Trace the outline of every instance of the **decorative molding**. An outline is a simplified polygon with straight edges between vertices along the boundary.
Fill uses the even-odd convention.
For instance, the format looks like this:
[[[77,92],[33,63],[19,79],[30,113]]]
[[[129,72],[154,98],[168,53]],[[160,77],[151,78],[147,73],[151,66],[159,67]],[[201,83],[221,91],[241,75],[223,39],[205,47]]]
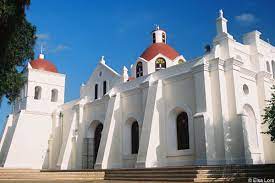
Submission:
[[[248,69],[244,68],[245,67],[240,67],[240,72],[245,75],[251,77],[255,79],[257,73]]]
[[[272,74],[265,71],[261,71],[257,73],[256,75],[257,81],[258,79],[262,79],[262,77],[265,81],[269,82],[268,81],[272,79]]]
[[[22,113],[20,112],[27,114],[43,115],[44,116],[52,116],[52,113],[40,112],[36,111],[22,110],[17,113]]]
[[[172,76],[164,80],[163,79],[164,84],[168,84],[179,81],[184,80],[190,78],[194,77],[192,76],[194,75],[190,72],[188,73],[183,73],[179,75]]]
[[[125,91],[121,93],[121,97],[124,98],[130,96],[135,95],[141,92],[141,89],[139,88],[133,88],[133,89]]]

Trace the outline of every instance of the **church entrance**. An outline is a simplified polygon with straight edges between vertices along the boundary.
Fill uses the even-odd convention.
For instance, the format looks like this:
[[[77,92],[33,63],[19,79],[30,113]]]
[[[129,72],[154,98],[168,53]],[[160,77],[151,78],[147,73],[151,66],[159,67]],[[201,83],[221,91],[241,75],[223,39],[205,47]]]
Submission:
[[[83,139],[85,141],[83,141],[82,160],[82,168],[85,169],[93,169],[96,162],[96,160],[98,153],[100,142],[102,134],[101,134],[103,129],[103,125],[102,123],[98,121],[94,121],[89,127],[87,137]]]

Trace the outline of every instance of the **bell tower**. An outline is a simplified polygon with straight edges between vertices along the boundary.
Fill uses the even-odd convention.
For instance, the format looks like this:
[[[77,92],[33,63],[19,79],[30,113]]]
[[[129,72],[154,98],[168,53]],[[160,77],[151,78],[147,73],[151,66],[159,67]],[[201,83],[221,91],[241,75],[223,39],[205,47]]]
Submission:
[[[44,54],[40,53],[38,58],[29,62],[24,71],[24,74],[27,80],[24,87],[21,90],[21,94],[13,105],[13,112],[8,116],[2,138],[0,144],[0,165],[4,167],[13,168],[13,167],[20,168],[29,168],[38,169],[47,168],[49,152],[48,141],[52,133],[53,121],[52,114],[58,107],[64,103],[65,75],[58,72],[54,64],[44,58]]]
[[[54,110],[60,105],[64,103],[64,96],[65,78],[65,74],[58,73],[57,69],[53,63],[45,59],[44,53],[40,53],[37,59],[33,60],[29,62],[27,67],[25,70],[24,74],[27,79],[25,86],[21,90],[21,94],[19,98],[14,102],[13,107],[13,112],[15,113],[21,110],[34,111],[39,112],[50,113]]]
[[[166,39],[167,41],[166,37],[166,33],[165,31],[160,29],[159,25],[158,24],[153,32],[152,30],[152,35],[153,43],[165,43],[166,45]]]

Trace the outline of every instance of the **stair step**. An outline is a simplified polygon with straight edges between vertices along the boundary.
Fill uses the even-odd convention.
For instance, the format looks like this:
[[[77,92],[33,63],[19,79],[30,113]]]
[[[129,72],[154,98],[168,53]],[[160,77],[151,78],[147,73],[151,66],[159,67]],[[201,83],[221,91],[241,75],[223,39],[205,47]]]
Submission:
[[[139,174],[143,174],[164,173],[189,173],[203,173],[201,174],[208,173],[235,173],[242,172],[240,173],[253,172],[274,172],[275,169],[269,169],[263,170],[255,169],[245,170],[247,169],[243,169],[241,170],[170,170],[164,171],[166,170],[157,171],[153,171],[139,170],[141,171],[135,170],[120,170],[110,171],[106,171],[106,174],[110,174],[114,173],[118,174],[131,173]]]
[[[157,182],[166,182],[164,181],[178,182],[247,182],[249,178],[257,177],[270,178],[274,178],[275,172],[275,165],[230,165],[220,166],[190,166],[167,168],[155,168],[123,169],[101,170],[43,170],[21,169],[10,169],[0,168],[0,183],[5,182],[22,182],[80,182],[114,183],[125,182],[140,183],[144,181],[148,183]]]

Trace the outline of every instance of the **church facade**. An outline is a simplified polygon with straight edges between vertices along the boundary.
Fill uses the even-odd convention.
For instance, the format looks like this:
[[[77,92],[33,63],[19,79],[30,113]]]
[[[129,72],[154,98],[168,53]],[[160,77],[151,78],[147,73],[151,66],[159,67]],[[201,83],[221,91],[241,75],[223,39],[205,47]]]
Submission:
[[[0,146],[0,165],[9,168],[62,169],[92,169],[162,167],[192,165],[239,164],[252,164],[275,163],[275,145],[270,141],[270,137],[262,133],[267,127],[261,124],[263,111],[266,104],[271,95],[271,88],[274,83],[275,73],[275,47],[260,38],[261,33],[257,31],[249,32],[243,36],[243,43],[237,42],[227,30],[227,21],[220,10],[219,16],[216,20],[217,33],[211,46],[207,47],[204,55],[193,60],[187,60],[167,43],[166,32],[158,27],[152,32],[152,43],[136,60],[129,70],[124,66],[120,74],[108,66],[103,56],[94,71],[86,83],[81,86],[79,99],[64,103],[65,75],[59,73],[54,65],[45,59],[42,53],[37,59],[30,62],[24,71],[27,81],[18,99],[13,105],[13,111],[7,118],[6,125],[3,131]]]

